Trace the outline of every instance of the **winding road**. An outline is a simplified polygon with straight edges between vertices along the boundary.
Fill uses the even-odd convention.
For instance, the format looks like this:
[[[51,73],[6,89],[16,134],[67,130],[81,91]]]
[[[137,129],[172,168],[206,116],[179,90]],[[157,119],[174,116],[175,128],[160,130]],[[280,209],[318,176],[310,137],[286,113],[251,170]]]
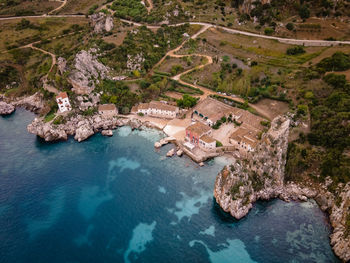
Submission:
[[[282,43],[294,45],[317,46],[350,45],[350,41],[338,41],[316,40],[312,40],[294,39],[263,35],[216,25],[214,24],[202,22],[182,22],[184,23],[179,23],[168,25],[174,27],[186,24],[203,26],[198,32],[191,36],[191,39],[195,39],[209,28],[217,28],[232,34],[238,34],[246,36],[278,41]],[[177,81],[182,84],[197,88],[203,91],[205,93],[199,98],[203,99],[209,95],[217,95],[217,93],[211,90],[195,84],[184,82],[181,78],[182,76],[191,72],[205,67],[213,63],[212,57],[201,54],[191,54],[191,56],[196,56],[206,58],[207,62],[172,77],[172,79]],[[85,17],[85,15],[49,15],[58,11],[66,5],[67,0],[64,0],[61,6],[41,16],[26,16],[8,17],[0,18],[0,21],[12,20],[14,19],[52,17],[54,18]],[[152,69],[149,74],[152,74],[155,68],[163,62],[167,56],[179,58],[184,57],[189,55],[180,55],[175,53],[180,50],[188,40],[187,38],[181,45],[174,49],[169,51]],[[19,48],[24,48],[29,47],[50,55],[52,58],[52,65],[49,72],[51,72],[56,62],[56,55],[54,54],[34,46],[33,45],[39,42],[35,42]],[[150,29],[157,29],[162,27],[158,25],[150,25],[141,23],[137,23],[129,20],[121,19],[119,21],[137,26],[145,26]],[[265,117],[268,115],[265,112],[251,104],[249,106],[256,110],[261,115]],[[148,13],[153,9],[153,4],[152,0],[146,0],[150,4],[146,6]],[[244,100],[240,98],[233,98],[229,96],[221,96],[240,102],[244,102]],[[100,8],[107,6],[105,5]]]

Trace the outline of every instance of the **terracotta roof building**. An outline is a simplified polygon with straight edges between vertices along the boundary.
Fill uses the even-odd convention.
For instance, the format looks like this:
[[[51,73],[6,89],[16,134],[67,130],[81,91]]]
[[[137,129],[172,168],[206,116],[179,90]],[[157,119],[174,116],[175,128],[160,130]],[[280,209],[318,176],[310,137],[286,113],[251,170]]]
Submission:
[[[179,108],[175,106],[167,104],[168,103],[157,101],[152,101],[149,103],[141,103],[135,107],[133,107],[132,112],[135,113],[141,113],[145,115],[153,116],[154,117],[171,118],[175,118],[179,112]]]
[[[118,111],[115,105],[113,104],[101,104],[103,105],[99,105],[98,110],[99,114],[104,116],[108,116],[109,117],[114,116],[118,114]]]

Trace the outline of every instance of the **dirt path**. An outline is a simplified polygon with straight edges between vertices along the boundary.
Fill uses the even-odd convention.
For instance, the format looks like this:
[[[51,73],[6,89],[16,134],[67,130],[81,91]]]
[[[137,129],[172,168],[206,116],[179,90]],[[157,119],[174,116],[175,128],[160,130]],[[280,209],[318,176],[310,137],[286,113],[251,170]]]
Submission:
[[[221,29],[229,33],[261,38],[272,40],[276,40],[282,43],[294,45],[315,46],[325,46],[346,45],[350,45],[350,41],[339,41],[317,40],[313,40],[295,39],[278,37],[265,35],[254,33],[249,32],[236,29],[226,28],[228,27],[218,26],[210,23],[198,22],[185,22],[169,25],[167,26],[178,26],[186,24],[195,25],[199,25],[217,28]],[[0,21],[16,19],[29,18],[55,17],[59,18],[70,17],[85,17],[85,15],[44,15],[40,16],[24,16],[6,17],[0,18]],[[120,21],[138,26],[145,26],[150,29],[157,29],[162,26],[154,26],[146,24],[138,23],[130,20],[120,19]]]
[[[34,46],[34,44],[36,44],[40,42],[41,41],[36,41],[38,42],[31,43],[27,45],[20,47],[21,49],[26,48],[31,48],[31,49],[39,51],[43,53],[51,56],[52,60],[51,66],[49,71],[46,76],[43,77],[43,88],[53,93],[58,94],[59,92],[56,88],[48,84],[47,83],[48,74],[52,71],[54,66],[55,66],[57,61],[56,59],[56,55],[52,53],[42,49]]]
[[[149,14],[153,8],[153,1],[151,0],[146,0],[148,3],[148,7],[146,4],[146,8],[148,12]]]
[[[59,1],[61,0],[56,0],[57,2],[61,2],[62,4],[60,6],[53,10],[47,13],[47,15],[50,15],[60,10],[67,4],[67,0]]]
[[[167,52],[165,56],[154,66],[150,72],[150,74],[153,74],[155,68],[162,63],[163,63],[167,56],[178,58],[186,57],[191,56],[195,56],[204,58],[208,61],[204,64],[201,64],[170,78],[184,85],[190,86],[194,88],[199,89],[203,92],[203,95],[199,96],[200,100],[204,100],[206,98],[211,95],[218,95],[218,93],[214,91],[196,84],[189,83],[182,80],[181,81],[181,77],[193,71],[201,69],[213,63],[212,57],[208,55],[198,54],[182,55],[176,54],[184,45],[188,40],[188,39],[181,43],[181,45],[174,49]],[[252,108],[260,115],[270,120],[268,113],[262,109],[252,104],[247,104]],[[212,27],[212,25],[204,25],[197,33],[191,36],[191,39],[196,39],[200,35],[206,31],[207,29]],[[244,104],[245,100],[241,98],[228,96],[224,95],[219,96]]]

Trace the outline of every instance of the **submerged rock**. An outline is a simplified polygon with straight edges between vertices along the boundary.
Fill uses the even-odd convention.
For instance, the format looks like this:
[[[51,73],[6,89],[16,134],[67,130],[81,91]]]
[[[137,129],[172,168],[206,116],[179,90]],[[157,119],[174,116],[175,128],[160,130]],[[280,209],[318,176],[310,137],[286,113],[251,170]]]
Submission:
[[[12,105],[2,101],[0,101],[0,115],[8,115],[14,112],[15,111],[15,107]]]

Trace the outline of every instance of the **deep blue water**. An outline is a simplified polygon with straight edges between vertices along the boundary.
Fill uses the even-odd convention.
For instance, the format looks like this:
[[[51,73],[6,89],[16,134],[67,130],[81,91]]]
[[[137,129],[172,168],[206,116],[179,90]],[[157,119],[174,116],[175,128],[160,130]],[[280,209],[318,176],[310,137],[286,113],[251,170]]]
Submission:
[[[314,202],[300,203],[286,203],[278,200],[257,203],[245,219],[237,221],[221,211],[213,199],[212,194],[215,177],[225,163],[224,159],[217,159],[200,168],[185,157],[168,159],[164,157],[170,145],[157,152],[152,145],[163,135],[155,130],[133,131],[126,127],[116,131],[114,137],[108,138],[97,135],[80,144],[71,139],[60,143],[45,143],[26,132],[26,125],[35,117],[31,113],[19,110],[9,117],[0,117],[0,262],[18,262],[35,263],[46,262],[190,262],[338,262],[331,250],[328,237],[330,231],[327,219]]]

